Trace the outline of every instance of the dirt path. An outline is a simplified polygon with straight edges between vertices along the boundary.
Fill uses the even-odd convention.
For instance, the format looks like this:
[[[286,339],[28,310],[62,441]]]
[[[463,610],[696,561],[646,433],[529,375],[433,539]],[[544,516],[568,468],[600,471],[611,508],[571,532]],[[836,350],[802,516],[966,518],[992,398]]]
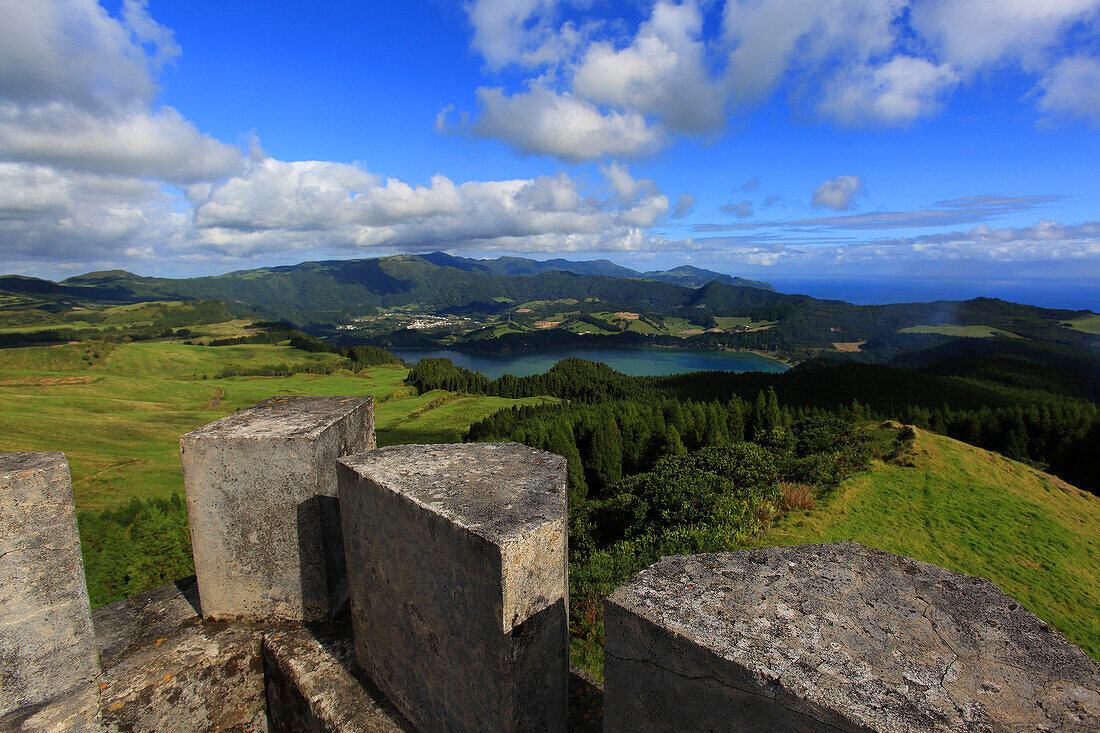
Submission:
[[[225,396],[224,389],[216,388],[214,392],[214,395],[210,402],[203,408],[208,410],[217,409],[221,403],[221,399]]]

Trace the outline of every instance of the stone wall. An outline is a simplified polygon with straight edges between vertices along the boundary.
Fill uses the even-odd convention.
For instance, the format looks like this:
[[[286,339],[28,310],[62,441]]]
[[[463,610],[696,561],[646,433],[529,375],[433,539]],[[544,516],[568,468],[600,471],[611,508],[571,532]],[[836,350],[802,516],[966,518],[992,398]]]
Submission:
[[[849,543],[665,558],[610,595],[606,603],[606,690],[568,670],[565,460],[515,444],[403,446],[374,450],[373,405],[369,398],[278,398],[190,433],[181,440],[198,577],[88,612],[67,466],[61,454],[0,454],[0,731],[236,731],[589,730],[888,731],[929,730],[1100,730],[1100,666],[989,582]]]
[[[605,731],[668,730],[811,731],[891,731],[1100,730],[1100,665],[989,582],[848,542],[662,559],[610,595],[605,604]]]
[[[88,687],[99,668],[82,562],[69,468],[62,453],[4,453],[0,455],[0,721],[40,707],[76,689]]]

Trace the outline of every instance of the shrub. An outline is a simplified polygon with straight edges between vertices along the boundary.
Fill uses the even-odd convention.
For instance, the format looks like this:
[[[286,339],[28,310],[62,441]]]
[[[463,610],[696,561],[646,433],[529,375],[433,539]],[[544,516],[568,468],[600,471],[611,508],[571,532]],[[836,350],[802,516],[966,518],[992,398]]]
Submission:
[[[807,510],[815,508],[815,494],[813,486],[804,483],[780,482],[778,487],[782,494],[783,498],[782,502],[784,510]]]

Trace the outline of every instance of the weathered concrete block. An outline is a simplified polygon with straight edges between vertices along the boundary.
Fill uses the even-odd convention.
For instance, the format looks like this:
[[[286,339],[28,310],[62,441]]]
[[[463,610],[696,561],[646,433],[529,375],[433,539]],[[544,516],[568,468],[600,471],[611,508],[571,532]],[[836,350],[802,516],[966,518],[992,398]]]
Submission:
[[[565,730],[568,670],[566,468],[564,458],[513,443],[497,444],[395,446],[353,456],[340,460],[340,492],[356,654],[361,667],[419,730]]]
[[[322,621],[331,618],[347,600],[347,589],[337,494],[336,458],[375,447],[372,397],[275,397],[182,436],[180,443],[193,548],[203,615],[212,618],[275,619]]]
[[[111,733],[263,733],[267,732],[261,640],[265,628],[246,623],[205,622],[198,615],[198,596],[193,579],[186,579],[96,609],[93,613],[104,671],[99,680],[99,721]]]
[[[98,673],[98,660],[82,561],[69,468],[63,453],[1,453],[0,458],[0,721],[21,709],[43,704],[89,682]]]
[[[340,624],[316,625],[291,630],[283,629],[266,633],[263,638],[263,655],[268,733],[413,733],[413,729],[397,710],[383,698],[368,680],[364,680],[355,663],[350,620],[344,615]]]
[[[987,581],[849,542],[662,559],[608,597],[605,607],[605,731],[891,731],[1100,730],[1100,665]]]
[[[10,716],[0,721],[0,733],[116,733],[118,729],[111,731],[104,725],[99,714],[98,691],[94,685],[82,685],[71,692],[44,705],[25,708],[13,718]]]

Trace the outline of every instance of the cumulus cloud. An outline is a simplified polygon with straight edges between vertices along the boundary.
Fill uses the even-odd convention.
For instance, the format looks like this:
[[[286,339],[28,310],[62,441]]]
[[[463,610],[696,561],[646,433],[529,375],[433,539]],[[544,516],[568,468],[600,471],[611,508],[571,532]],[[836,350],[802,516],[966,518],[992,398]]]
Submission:
[[[558,18],[559,0],[472,0],[466,7],[474,31],[472,45],[485,59],[491,68],[498,69],[509,64],[532,67],[555,62],[568,55],[580,42],[581,34],[571,22],[554,23]]]
[[[499,88],[478,88],[477,93],[481,114],[470,130],[476,135],[501,139],[524,152],[552,155],[573,162],[591,160],[610,155],[631,157],[656,150],[663,144],[661,132],[648,125],[643,115],[637,112],[602,112],[596,105],[567,93],[559,94],[537,85],[526,92],[508,96]]]
[[[137,99],[150,100],[157,87],[149,69],[171,60],[180,51],[168,32],[149,18],[143,3],[125,2],[123,20],[113,18],[94,0],[0,0],[0,16],[5,20],[0,26],[0,98],[27,104],[41,104],[59,100],[68,100],[82,107],[102,109]]]
[[[125,0],[121,18],[112,17],[93,0],[41,0],[32,4],[15,0],[0,0],[0,77],[0,158],[85,172],[145,177],[180,183],[226,176],[240,160],[239,150],[202,133],[173,108],[151,106],[156,87],[154,72],[180,54],[171,32],[149,16],[144,2]]]
[[[42,106],[26,107],[10,104],[0,104],[0,157],[15,161],[45,164],[61,168],[100,173],[155,178],[175,183],[183,183],[220,178],[236,167],[242,158],[239,149],[203,134],[176,110],[166,106],[154,111],[138,108],[119,110],[110,114],[97,114],[66,103],[55,102]]]
[[[1063,60],[1048,73],[1040,83],[1038,89],[1038,108],[1050,117],[1083,117],[1089,119],[1095,124],[1100,125],[1100,60],[1079,56]]]
[[[157,71],[180,53],[170,30],[152,20],[141,0],[125,0],[116,18],[91,0],[44,0],[33,4],[0,0],[5,22],[0,28],[0,249],[5,261],[100,262],[232,260],[244,263],[258,255],[312,250],[355,255],[384,254],[399,249],[460,249],[530,251],[633,250],[650,245],[646,230],[669,214],[669,200],[650,179],[635,178],[624,164],[605,165],[600,181],[590,182],[563,174],[511,180],[457,182],[438,174],[422,185],[380,176],[360,166],[322,161],[282,161],[266,156],[254,138],[248,154],[204,134],[172,107],[154,105]],[[626,155],[659,147],[659,135],[640,114],[602,110],[591,102],[534,86],[526,94],[505,96],[498,90],[485,90],[481,128],[567,159]],[[485,53],[502,63],[535,63],[570,34],[555,26],[551,39],[518,38],[495,46],[486,39]],[[484,16],[538,35],[522,7],[548,9],[554,4],[532,0],[527,5],[480,3]],[[443,109],[438,124],[446,128],[448,108]]]
[[[1010,60],[1019,60],[1029,67],[1043,64],[1045,53],[1075,24],[1084,21],[1094,21],[1100,4],[1097,0],[930,0],[912,4],[911,18],[914,29],[935,44],[942,60],[964,69],[973,69]]]
[[[845,125],[903,126],[939,112],[959,85],[979,80],[985,71],[1000,66],[1017,66],[1036,81],[1033,98],[1042,112],[1095,119],[1093,84],[1100,0],[764,0],[684,1],[655,0],[636,27],[601,17],[598,4],[547,0],[478,0],[467,5],[475,48],[492,68],[512,64],[530,72],[522,91],[499,90],[474,126],[479,133],[500,138],[519,151],[553,155],[575,161],[615,155],[617,150],[637,154],[655,151],[679,135],[712,136],[726,129],[729,117],[763,102],[783,88],[789,98]],[[544,133],[525,135],[500,115],[515,114],[534,128],[551,128],[565,117],[583,119],[587,130],[600,130],[602,144],[568,146]],[[1084,103],[1074,103],[1078,90],[1087,93]]]
[[[813,191],[812,204],[819,207],[825,207],[840,211],[854,208],[854,200],[857,195],[864,192],[864,187],[862,177],[855,175],[842,175],[825,181]]]
[[[638,111],[644,115],[659,116],[665,126],[676,132],[697,133],[717,130],[725,125],[725,96],[721,80],[712,75],[707,63],[705,45],[701,39],[703,20],[701,11],[692,1],[679,4],[659,2],[654,5],[651,17],[641,25],[628,47],[618,49],[610,42],[596,42],[589,47],[574,72],[573,90],[578,95],[595,102]]]
[[[959,82],[959,74],[948,64],[937,65],[922,59],[909,56],[898,56],[879,66],[856,69],[828,85],[818,110],[846,124],[854,125],[870,122],[892,125],[902,125],[937,111],[942,105],[942,96]]]
[[[141,260],[152,256],[153,251],[178,238],[186,225],[186,218],[178,212],[157,184],[140,180],[58,171],[49,167],[14,163],[0,163],[0,253],[6,261],[27,260],[71,261],[85,263]]]
[[[286,162],[265,158],[250,161],[243,173],[195,194],[193,240],[208,252],[237,257],[323,245],[329,248],[360,254],[381,248],[513,249],[522,251],[636,248],[645,241],[641,228],[649,227],[668,212],[669,202],[650,179],[634,179],[624,166],[606,166],[603,173],[615,196],[610,202],[584,195],[582,182],[563,174],[516,180],[455,183],[445,176],[435,175],[428,185],[414,186],[397,179],[382,179],[357,167],[314,161]]]

